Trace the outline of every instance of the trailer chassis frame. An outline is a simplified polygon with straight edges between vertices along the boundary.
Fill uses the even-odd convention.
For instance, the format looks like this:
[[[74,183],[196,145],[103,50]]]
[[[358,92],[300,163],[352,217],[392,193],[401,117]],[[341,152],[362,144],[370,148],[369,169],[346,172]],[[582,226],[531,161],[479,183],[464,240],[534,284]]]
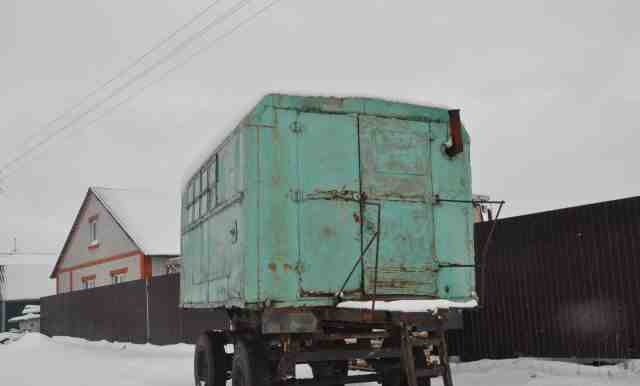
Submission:
[[[430,378],[442,377],[445,386],[452,386],[445,333],[448,312],[395,312],[326,307],[273,309],[261,311],[238,309],[229,310],[230,330],[215,332],[224,336],[227,343],[236,343],[240,340],[249,341],[262,347],[272,370],[270,385],[316,385],[320,386],[367,382],[380,382],[401,377],[402,381],[399,385],[414,386],[430,385]],[[314,379],[295,379],[295,364],[308,363],[314,371]],[[316,376],[316,365],[342,369],[342,373]],[[224,370],[228,379],[231,375],[232,353],[228,356]],[[344,363],[365,373],[348,375]]]

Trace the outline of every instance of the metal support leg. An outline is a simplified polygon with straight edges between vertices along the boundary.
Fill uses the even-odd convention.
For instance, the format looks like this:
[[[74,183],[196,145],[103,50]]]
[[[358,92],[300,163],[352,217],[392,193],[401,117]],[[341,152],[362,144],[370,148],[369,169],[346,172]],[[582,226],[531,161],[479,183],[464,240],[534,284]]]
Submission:
[[[438,352],[441,368],[442,366],[442,374],[443,382],[444,386],[453,386],[451,371],[449,361],[447,345],[444,331],[442,327],[440,327],[437,333],[440,339],[440,343],[438,347]]]
[[[405,373],[406,378],[407,382],[407,386],[418,386],[417,381],[415,365],[415,361],[413,353],[413,346],[411,340],[411,334],[410,327],[403,323],[401,326],[401,365]]]

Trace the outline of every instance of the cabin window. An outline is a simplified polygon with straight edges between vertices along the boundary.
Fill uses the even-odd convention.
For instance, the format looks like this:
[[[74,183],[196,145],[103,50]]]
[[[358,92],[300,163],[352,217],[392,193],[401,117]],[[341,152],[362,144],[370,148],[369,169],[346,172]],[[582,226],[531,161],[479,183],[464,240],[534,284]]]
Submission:
[[[214,208],[217,203],[217,156],[214,155],[211,161],[193,177],[188,186],[185,195],[185,221],[187,225],[193,223],[203,216],[210,210]]]
[[[198,173],[195,179],[195,186],[194,191],[196,196],[199,196],[201,193],[201,175],[202,174]]]
[[[206,213],[210,208],[208,205],[208,197],[210,192],[209,189],[209,169],[210,168],[206,167],[203,169],[202,176],[202,182],[201,182],[203,187],[204,193],[201,197],[201,206],[202,210]]]
[[[218,184],[217,186],[218,178],[218,169],[217,154],[213,159],[209,166],[208,171],[209,178],[208,182],[209,188],[208,207],[211,209],[217,205],[217,198]]]

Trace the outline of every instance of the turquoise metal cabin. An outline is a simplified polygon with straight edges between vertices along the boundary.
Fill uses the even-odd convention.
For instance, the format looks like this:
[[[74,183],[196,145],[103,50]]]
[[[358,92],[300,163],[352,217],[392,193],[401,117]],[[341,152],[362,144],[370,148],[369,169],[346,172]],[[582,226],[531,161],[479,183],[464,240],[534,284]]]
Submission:
[[[337,304],[335,294],[343,284],[352,267],[380,226],[380,239],[377,278],[375,272],[376,241],[342,291],[344,299],[359,300],[371,299],[375,285],[378,299],[417,298],[437,298],[464,300],[475,298],[473,227],[469,138],[457,115],[446,109],[365,98],[338,98],[268,95],[254,108],[190,178],[183,188],[181,302],[183,307],[242,307],[246,308],[324,306]],[[457,139],[460,153],[451,156],[447,153]],[[465,202],[448,202],[441,199],[461,200]]]

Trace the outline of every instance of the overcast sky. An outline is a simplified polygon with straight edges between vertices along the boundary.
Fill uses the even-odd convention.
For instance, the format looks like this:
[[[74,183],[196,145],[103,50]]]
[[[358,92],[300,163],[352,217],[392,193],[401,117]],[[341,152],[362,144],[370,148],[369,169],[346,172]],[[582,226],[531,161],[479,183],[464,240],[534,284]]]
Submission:
[[[472,138],[473,191],[509,201],[504,213],[509,216],[636,195],[640,189],[638,172],[640,129],[635,113],[640,107],[640,36],[638,22],[640,1],[548,1],[282,0],[266,12],[93,125],[84,124],[105,110],[96,110],[11,173],[0,185],[0,251],[10,249],[14,235],[22,250],[58,252],[89,185],[155,189],[177,194],[184,168],[205,143],[224,135],[263,95],[275,91],[307,94],[376,96],[459,107]],[[0,5],[0,166],[25,149],[24,142],[59,114],[116,73],[209,4],[211,0],[171,1],[166,0],[90,1],[83,0],[35,1],[1,0]],[[182,52],[104,106],[115,105],[268,3],[255,0],[252,6],[210,30]],[[132,75],[137,74],[207,24],[234,7],[241,0],[223,0],[163,49],[146,58]],[[34,137],[36,141],[73,119],[73,114]],[[126,81],[126,77],[95,97],[104,97]],[[91,102],[74,111],[90,108]]]

